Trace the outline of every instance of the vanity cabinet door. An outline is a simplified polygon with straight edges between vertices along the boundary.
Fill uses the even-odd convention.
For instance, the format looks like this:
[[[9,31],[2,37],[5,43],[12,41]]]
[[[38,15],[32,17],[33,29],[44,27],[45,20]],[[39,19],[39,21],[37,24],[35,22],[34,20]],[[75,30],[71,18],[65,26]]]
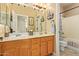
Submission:
[[[41,38],[41,56],[47,56],[48,55],[47,52],[47,41],[45,37],[43,38]]]
[[[20,50],[19,48],[20,56],[31,56],[31,40],[29,39],[25,39],[27,40],[21,40],[19,44],[20,44]]]
[[[17,41],[10,41],[6,42],[3,42],[3,56],[19,56],[19,46],[18,48],[19,45]]]
[[[40,38],[35,38],[33,39],[32,40],[32,56],[40,56]]]
[[[2,52],[1,49],[2,49],[1,46],[3,44],[0,43],[0,57],[2,53],[1,52]]]
[[[11,48],[13,49],[6,50],[4,51],[3,56],[19,56],[19,53],[17,48]]]
[[[54,51],[54,38],[55,37],[52,36],[48,37],[47,41],[48,39],[48,55],[52,55]]]
[[[6,42],[3,43],[3,56],[31,56],[31,40],[30,39],[28,40],[23,39],[23,40],[12,41]]]

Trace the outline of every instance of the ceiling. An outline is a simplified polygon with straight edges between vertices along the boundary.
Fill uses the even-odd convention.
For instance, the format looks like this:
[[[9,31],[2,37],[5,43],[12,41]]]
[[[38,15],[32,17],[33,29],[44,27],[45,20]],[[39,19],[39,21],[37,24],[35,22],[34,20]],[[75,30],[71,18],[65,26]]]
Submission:
[[[60,6],[60,11],[63,15],[65,17],[67,17],[75,15],[79,15],[79,6],[78,8],[79,4],[79,3],[61,3]],[[62,12],[63,12],[64,13],[62,13]]]
[[[70,7],[76,3],[61,3],[60,6],[61,12],[69,8]]]
[[[60,3],[61,7],[67,7],[73,5],[75,3],[61,3],[61,5]]]

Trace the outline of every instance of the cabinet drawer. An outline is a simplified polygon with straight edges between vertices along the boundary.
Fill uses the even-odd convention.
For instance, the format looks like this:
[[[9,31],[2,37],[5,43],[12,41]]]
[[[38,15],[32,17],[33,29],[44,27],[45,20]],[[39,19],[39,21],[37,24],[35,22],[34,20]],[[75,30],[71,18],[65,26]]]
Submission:
[[[39,38],[33,38],[32,41],[39,41],[41,39]]]
[[[44,38],[41,38],[41,42],[47,42],[47,38],[46,37],[42,37]]]
[[[53,40],[54,40],[54,36],[49,36],[47,39],[48,41]]]
[[[47,46],[47,42],[41,42],[41,46]]]
[[[32,45],[32,49],[39,48],[40,48],[40,45]]]
[[[25,39],[27,40],[22,40],[18,41],[18,43],[20,47],[23,46],[28,46],[29,45],[30,47],[31,43],[31,39]]]
[[[40,43],[40,39],[39,38],[37,39],[32,39],[32,44]]]

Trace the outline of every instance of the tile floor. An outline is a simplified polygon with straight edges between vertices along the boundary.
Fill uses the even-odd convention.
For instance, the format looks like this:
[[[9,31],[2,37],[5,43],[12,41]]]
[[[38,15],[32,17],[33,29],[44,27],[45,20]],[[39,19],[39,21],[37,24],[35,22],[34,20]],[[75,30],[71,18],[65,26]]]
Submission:
[[[65,50],[59,54],[62,56],[79,56],[79,52],[77,51],[72,50],[68,48],[65,48]]]

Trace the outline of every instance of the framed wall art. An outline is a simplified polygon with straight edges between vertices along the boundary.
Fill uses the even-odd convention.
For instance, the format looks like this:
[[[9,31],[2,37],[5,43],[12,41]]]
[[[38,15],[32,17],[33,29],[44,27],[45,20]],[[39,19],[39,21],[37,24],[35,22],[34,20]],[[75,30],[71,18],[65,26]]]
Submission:
[[[29,23],[28,21],[29,25],[30,26],[34,26],[34,18],[33,17],[29,17],[29,21],[28,19]]]
[[[53,12],[49,10],[47,14],[47,19],[50,20],[54,18],[54,13]]]

